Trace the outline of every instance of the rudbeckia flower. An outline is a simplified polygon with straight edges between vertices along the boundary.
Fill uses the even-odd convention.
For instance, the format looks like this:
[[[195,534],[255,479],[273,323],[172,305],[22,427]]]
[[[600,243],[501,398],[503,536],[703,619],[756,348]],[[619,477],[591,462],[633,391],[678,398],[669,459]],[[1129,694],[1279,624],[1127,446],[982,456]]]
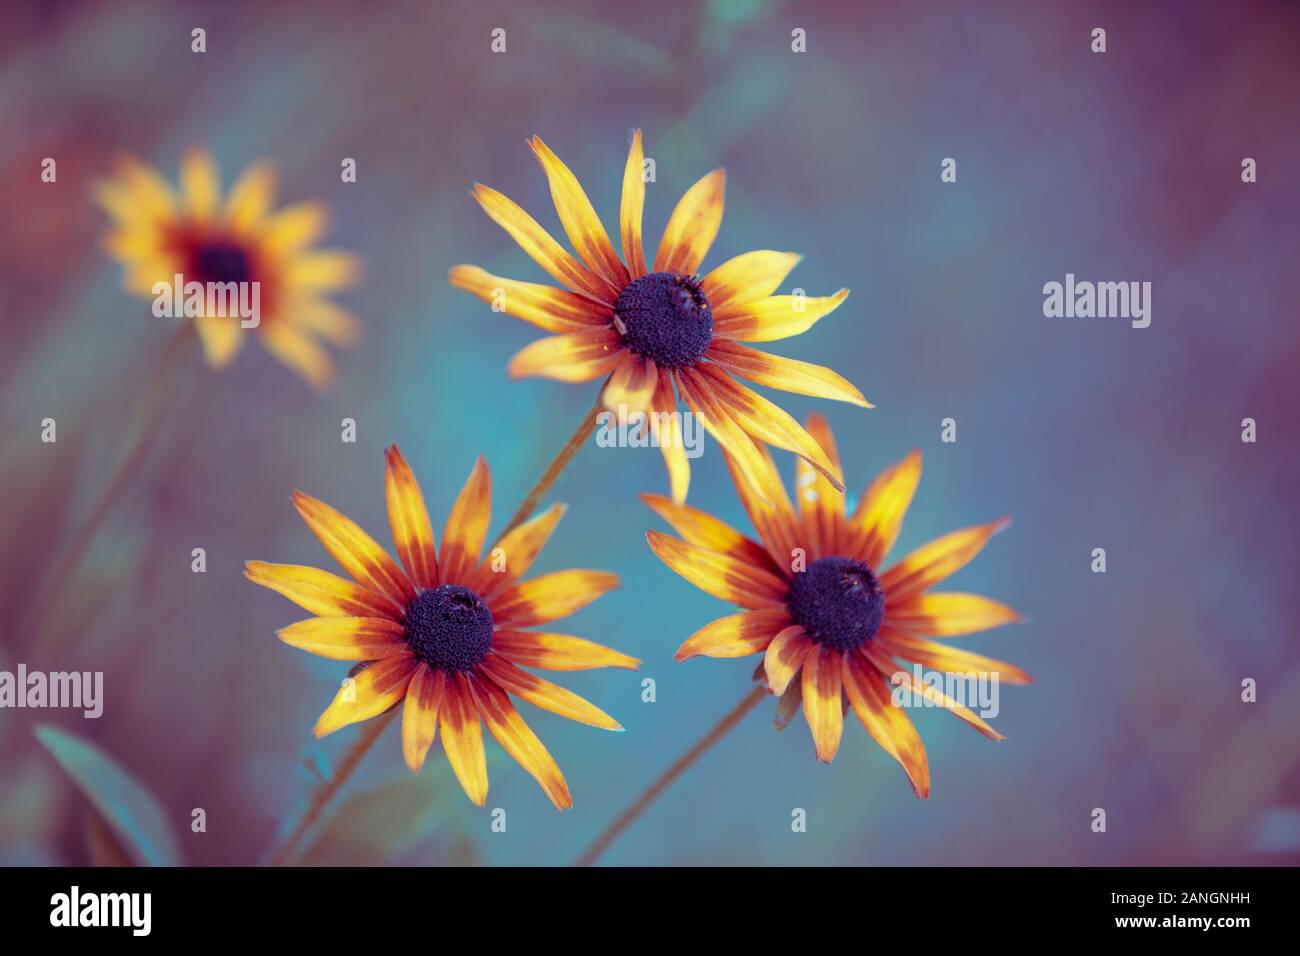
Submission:
[[[402,704],[402,746],[406,764],[418,773],[439,729],[447,759],[470,800],[482,806],[488,787],[481,724],[533,776],[559,810],[573,805],[568,787],[556,763],[513,706],[510,695],[570,719],[600,728],[623,730],[614,719],[572,692],[523,670],[520,665],[560,671],[639,666],[638,660],[575,636],[526,630],[570,615],[619,584],[616,575],[588,570],[564,570],[521,581],[565,511],[559,504],[509,532],[480,560],[490,520],[490,476],[480,457],[454,505],[438,548],[419,485],[395,446],[386,452],[386,501],[400,566],[359,526],[329,506],[299,492],[292,502],[316,537],[353,580],[310,567],[249,561],[245,577],[286,597],[317,616],[286,627],[277,636],[290,645],[330,659],[369,663],[344,684],[313,730],[318,738]]]
[[[303,202],[274,211],[275,176],[269,164],[258,164],[246,169],[223,198],[215,161],[205,150],[191,150],[181,160],[179,193],[154,169],[130,158],[122,161],[116,176],[96,186],[95,196],[115,224],[105,241],[107,249],[125,268],[124,285],[131,294],[156,299],[155,286],[181,275],[185,283],[258,283],[258,324],[241,327],[241,318],[227,309],[193,318],[209,367],[225,368],[237,355],[246,335],[255,335],[271,354],[318,389],[331,383],[335,369],[321,340],[340,346],[352,345],[359,333],[356,319],[329,299],[329,294],[349,286],[360,273],[357,258],[345,252],[314,248],[328,221],[322,204]]]
[[[721,226],[725,171],[711,171],[687,191],[673,211],[652,262],[645,258],[641,231],[645,189],[641,132],[634,132],[623,177],[620,216],[621,260],[577,178],[536,135],[529,144],[547,177],[560,222],[577,255],[576,259],[522,208],[494,189],[476,183],[472,197],[564,289],[499,277],[471,265],[455,266],[449,281],[506,312],[554,334],[530,344],[514,356],[507,367],[511,377],[538,376],[579,383],[608,376],[602,395],[604,407],[615,413],[645,414],[652,436],[665,457],[674,501],[684,502],[690,478],[676,413],[679,396],[744,472],[756,481],[761,470],[754,440],[800,454],[842,490],[822,449],[791,416],[732,376],[779,389],[872,407],[854,386],[828,368],[768,354],[741,343],[774,341],[800,334],[845,301],[847,288],[825,298],[774,294],[801,257],[795,253],[763,250],[742,254],[701,275],[698,270]]]
[[[972,560],[1007,520],[965,528],[932,541],[882,571],[921,476],[921,458],[916,450],[875,479],[850,517],[843,497],[801,461],[797,465],[798,508],[792,505],[765,449],[761,451],[765,478],[757,491],[740,479],[735,463],[728,459],[739,495],[758,535],[757,542],[708,514],[651,494],[642,497],[682,538],[649,531],[647,538],[654,553],[675,572],[708,593],[746,608],[743,612],[715,620],[688,638],[675,655],[679,662],[698,655],[720,658],[764,654],[755,676],[780,697],[776,726],[781,730],[802,706],[819,760],[830,763],[840,746],[844,716],[850,708],[874,740],[902,765],[918,798],[929,797],[930,777],[924,746],[910,719],[891,699],[891,684],[947,709],[991,739],[1004,739],[979,716],[942,691],[916,679],[899,662],[951,673],[996,673],[1001,682],[1026,685],[1033,678],[1015,666],[951,646],[945,640],[1020,620],[1016,611],[998,601],[971,594],[930,590]],[[837,468],[839,458],[831,431],[822,417],[812,415],[807,426]]]

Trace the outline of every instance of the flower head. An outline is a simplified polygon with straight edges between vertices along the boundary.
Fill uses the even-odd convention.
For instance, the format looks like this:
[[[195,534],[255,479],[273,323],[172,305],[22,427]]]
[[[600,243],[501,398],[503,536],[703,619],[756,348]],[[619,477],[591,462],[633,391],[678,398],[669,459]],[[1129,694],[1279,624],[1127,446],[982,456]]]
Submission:
[[[619,584],[614,574],[570,569],[521,581],[565,511],[560,504],[507,533],[480,561],[490,519],[490,476],[481,458],[455,502],[438,548],[419,485],[395,446],[387,451],[386,496],[390,523],[400,566],[359,526],[324,503],[298,492],[292,502],[317,538],[353,580],[310,567],[248,561],[245,576],[318,615],[277,632],[284,642],[327,658],[369,663],[345,683],[315,726],[317,737],[378,715],[402,702],[402,746],[407,765],[418,773],[439,729],[450,765],[473,803],[484,804],[488,786],[480,720],[506,751],[533,776],[560,810],[572,805],[567,785],[556,763],[514,708],[510,695],[573,720],[611,730],[623,729],[610,716],[576,695],[522,669],[520,665],[561,671],[608,667],[637,668],[638,660],[576,636],[527,630],[574,613]]]
[[[702,511],[651,494],[642,497],[682,538],[648,531],[650,548],[675,572],[708,593],[747,609],[708,624],[686,640],[675,655],[680,662],[698,655],[722,658],[764,654],[756,674],[780,700],[776,724],[781,730],[801,707],[810,728],[818,760],[830,763],[839,748],[845,714],[850,708],[877,743],[902,765],[918,797],[929,796],[930,778],[924,747],[911,721],[891,698],[891,684],[932,705],[944,707],[988,737],[1002,739],[981,717],[942,690],[900,668],[899,661],[956,674],[996,674],[1001,683],[1028,684],[1031,676],[1015,666],[950,646],[945,640],[1020,620],[1016,611],[996,600],[964,593],[930,590],[972,560],[1006,520],[958,530],[923,546],[882,571],[920,479],[922,458],[915,451],[875,479],[852,515],[847,514],[844,498],[801,460],[797,466],[798,506],[791,504],[766,450],[760,450],[764,481],[758,489],[741,480],[737,464],[729,458],[736,487],[757,534],[757,542]],[[838,469],[839,458],[831,431],[821,416],[811,416],[807,427]]]
[[[509,362],[509,374],[582,382],[608,375],[601,399],[610,412],[643,415],[666,460],[674,502],[685,501],[690,471],[675,414],[679,396],[751,481],[759,481],[763,467],[754,441],[796,452],[842,491],[838,475],[818,444],[790,415],[733,377],[788,391],[871,406],[854,386],[828,368],[767,354],[740,343],[773,341],[800,334],[845,301],[847,288],[825,298],[774,294],[801,257],[794,253],[763,250],[739,255],[701,276],[699,269],[721,225],[725,179],[722,169],[709,173],[687,191],[673,211],[652,263],[646,264],[641,232],[645,189],[642,135],[636,130],[623,175],[620,215],[621,260],[578,180],[538,136],[529,143],[549,181],[559,219],[577,255],[576,259],[523,209],[494,189],[477,183],[472,194],[479,204],[563,289],[503,278],[471,265],[455,266],[449,281],[510,314],[555,334],[528,345]]]
[[[335,367],[321,341],[348,347],[358,336],[356,319],[327,297],[351,284],[359,273],[359,262],[349,253],[314,248],[327,223],[327,210],[318,203],[300,203],[274,211],[275,175],[269,164],[257,164],[244,171],[223,199],[216,165],[207,150],[190,150],[181,161],[179,194],[156,170],[130,158],[122,161],[116,176],[96,186],[96,198],[115,223],[104,244],[125,269],[124,283],[129,293],[158,299],[160,284],[174,285],[176,275],[205,289],[235,283],[242,290],[256,288],[257,316],[238,315],[223,298],[214,311],[207,295],[193,300],[199,314],[185,313],[193,318],[209,367],[220,369],[231,363],[243,344],[245,334],[254,334],[271,354],[318,389],[330,384]],[[188,298],[181,289],[174,298]]]

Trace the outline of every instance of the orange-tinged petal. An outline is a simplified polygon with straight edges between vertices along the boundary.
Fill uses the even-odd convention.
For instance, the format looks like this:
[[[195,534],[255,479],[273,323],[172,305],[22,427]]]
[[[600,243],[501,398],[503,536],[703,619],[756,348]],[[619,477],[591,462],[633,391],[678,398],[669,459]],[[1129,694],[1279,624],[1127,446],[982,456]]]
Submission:
[[[702,279],[701,286],[716,315],[719,310],[746,305],[773,295],[802,258],[798,253],[761,250],[739,255],[720,265]]]
[[[261,221],[269,210],[273,201],[275,188],[275,176],[272,167],[266,163],[258,163],[246,169],[235,182],[226,200],[225,217],[231,228],[238,232],[246,232]]]
[[[572,291],[584,294],[599,302],[612,305],[620,291],[602,277],[591,272],[569,253],[523,209],[499,192],[481,184],[476,184],[472,195],[488,215],[509,234],[531,258],[560,283]]]
[[[520,583],[504,592],[490,604],[496,626],[517,628],[534,626],[565,617],[581,609],[612,589],[619,586],[618,575],[579,568],[546,574]]]
[[[699,547],[655,531],[648,531],[647,540],[653,552],[676,573],[707,593],[749,609],[782,606],[789,589],[787,583],[772,573],[731,555]]]
[[[951,673],[983,673],[996,674],[1000,682],[1011,684],[1025,685],[1033,682],[1032,676],[1022,669],[1012,664],[951,646],[908,636],[883,627],[879,635],[880,642],[891,654],[936,670]]]
[[[925,590],[943,580],[963,567],[977,555],[991,537],[1010,523],[1009,517],[997,521],[960,530],[941,537],[912,552],[880,576],[880,583],[892,601],[897,602]]]
[[[804,714],[812,733],[818,761],[830,763],[838,750],[843,730],[843,713],[841,684],[842,656],[839,651],[829,647],[818,647],[807,655],[802,670],[802,698]]]
[[[881,674],[874,669],[861,654],[851,653],[843,656],[842,685],[854,712],[867,731],[884,750],[901,764],[917,796],[922,799],[929,798],[930,776],[924,746],[914,726],[903,711],[893,705]]]
[[[296,491],[292,499],[294,506],[324,547],[353,578],[363,585],[384,594],[397,603],[403,605],[414,599],[416,592],[407,577],[382,548],[354,522],[321,501]]]
[[[679,504],[657,495],[645,493],[639,496],[653,511],[667,522],[687,543],[732,556],[745,563],[755,565],[777,576],[782,573],[764,548],[717,518],[691,506]]]
[[[698,655],[716,658],[735,658],[765,651],[775,636],[791,624],[789,613],[782,609],[771,608],[743,612],[720,618],[704,626],[684,642],[675,654],[675,660],[681,662]]]
[[[433,528],[419,485],[410,467],[395,445],[385,450],[386,468],[385,487],[388,516],[398,556],[416,588],[425,589],[437,586],[439,582],[439,572]]]
[[[867,489],[848,525],[853,538],[852,551],[873,568],[878,568],[896,542],[921,476],[922,462],[920,451],[914,449],[906,458],[882,472]]]
[[[416,659],[408,654],[381,659],[345,681],[331,704],[318,720],[313,730],[314,735],[319,738],[351,724],[366,720],[383,713],[402,699],[416,666]]]
[[[813,557],[848,553],[849,543],[846,531],[845,499],[823,475],[813,468],[801,457],[796,460],[795,487],[804,534],[809,539]],[[839,456],[831,430],[825,418],[815,412],[807,420],[807,430],[822,450],[835,473],[842,474]]]
[[[604,389],[602,398],[605,408],[614,413],[630,415],[634,413],[647,412],[659,383],[658,370],[654,361],[640,356],[628,350],[624,352],[621,361],[616,364]]]
[[[698,375],[695,369],[684,368],[677,371],[678,386],[684,400],[705,430],[718,441],[731,462],[758,495],[766,495],[761,453],[755,442],[745,430],[732,416],[728,408],[711,393],[709,382]]]
[[[733,305],[714,311],[714,334],[725,338],[748,342],[763,342],[780,340],[801,334],[811,328],[817,321],[836,309],[849,295],[849,289],[843,289],[829,297],[773,296],[740,306]]]
[[[444,672],[430,668],[422,661],[417,667],[407,688],[404,704],[402,726],[402,746],[405,762],[412,771],[418,773],[424,764],[427,754],[436,736],[439,712],[446,687],[446,676]]]
[[[685,449],[682,420],[679,416],[671,373],[661,368],[658,373],[658,383],[652,399],[652,414],[650,420],[651,433],[661,450],[669,476],[670,490],[674,501],[680,503],[685,501],[689,487],[690,475],[689,460]]]
[[[564,778],[557,764],[541,742],[522,719],[505,693],[487,676],[479,674],[471,682],[478,711],[489,730],[507,753],[512,757],[537,781],[556,807],[562,810],[572,807],[572,799]]]
[[[513,356],[506,369],[512,378],[537,376],[565,382],[584,382],[609,374],[626,352],[617,334],[610,328],[592,328],[577,332],[547,337],[529,344]]]
[[[220,196],[219,178],[216,166],[210,153],[201,149],[190,149],[182,158],[180,170],[180,183],[187,211],[194,219],[201,222],[209,220],[216,214]]]
[[[547,177],[555,207],[566,233],[579,256],[592,272],[603,277],[610,283],[620,289],[629,282],[629,274],[615,251],[597,214],[576,176],[544,143],[539,136],[533,136],[529,144]]]
[[[594,642],[569,635],[526,631],[499,630],[493,634],[491,646],[495,652],[515,664],[557,671],[573,671],[609,667],[616,667],[637,670],[641,664],[639,660]]]
[[[491,505],[491,487],[490,474],[485,460],[480,456],[476,461],[471,474],[463,486],[449,516],[444,530],[439,563],[440,578],[443,583],[467,585],[471,583],[479,563],[480,553],[489,528]]]
[[[633,131],[631,144],[624,172],[620,213],[620,229],[623,255],[632,279],[647,275],[642,236],[642,222],[645,192],[643,143],[641,129]]]
[[[277,636],[287,644],[328,659],[354,661],[366,661],[409,652],[402,625],[390,619],[343,616],[314,617],[296,623],[277,631]]]
[[[310,612],[322,616],[380,617],[396,621],[402,621],[404,608],[385,596],[368,588],[328,572],[307,566],[276,564],[259,561],[247,561],[245,567],[245,576],[255,583],[276,591]]]
[[[880,672],[889,674],[890,682],[935,705],[948,710],[989,738],[1000,741],[1005,738],[971,710],[941,690],[923,682],[918,682],[908,671],[898,669],[890,658],[890,649],[886,647],[878,649],[869,646],[863,649],[868,659]]]
[[[851,383],[831,370],[822,366],[761,352],[727,339],[715,338],[705,355],[733,374],[760,384],[790,392],[848,402],[866,408],[873,407]]]
[[[809,543],[803,534],[770,455],[766,448],[759,446],[759,453],[763,495],[746,481],[731,457],[723,454],[732,476],[733,483],[751,521],[774,564],[784,572],[792,570],[796,548],[802,548],[806,553],[809,549]]]
[[[723,215],[725,184],[725,170],[717,169],[704,176],[685,193],[675,208],[666,226],[655,258],[654,271],[691,275],[695,274],[717,235]]]
[[[943,637],[952,637],[984,631],[1021,620],[1021,616],[1016,610],[1001,602],[978,595],[955,592],[919,593],[901,602],[890,602],[887,617],[889,628],[910,634]]]
[[[516,527],[501,539],[484,559],[478,571],[478,592],[486,599],[509,587],[528,571],[567,509],[567,505],[555,504],[545,512]],[[503,562],[498,570],[496,556],[498,552]]]
[[[482,729],[469,678],[463,673],[447,673],[446,684],[438,714],[438,720],[443,738],[443,748],[454,773],[471,802],[479,806],[484,805],[488,789],[485,753],[482,738]]]
[[[623,727],[609,715],[577,695],[557,685],[524,671],[499,655],[490,652],[480,666],[480,670],[493,680],[500,688],[536,706],[575,721],[604,729],[622,731]]]
[[[802,627],[792,624],[776,634],[768,646],[764,657],[763,666],[768,685],[772,693],[779,695],[784,693],[790,682],[799,672],[809,655],[817,650],[817,646],[807,636]]]
[[[473,265],[458,265],[449,270],[449,282],[455,287],[466,291],[492,306],[494,311],[503,311],[547,331],[559,333],[578,331],[588,327],[608,325],[612,315],[609,308],[577,294],[545,285],[514,280],[494,275]]]

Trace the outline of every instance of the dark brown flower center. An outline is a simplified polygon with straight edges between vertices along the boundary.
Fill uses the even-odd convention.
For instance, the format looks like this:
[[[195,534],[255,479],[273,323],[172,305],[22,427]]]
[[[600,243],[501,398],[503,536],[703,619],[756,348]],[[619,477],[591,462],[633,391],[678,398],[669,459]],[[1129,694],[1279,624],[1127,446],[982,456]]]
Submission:
[[[804,571],[793,574],[787,603],[792,618],[814,642],[845,652],[857,649],[875,637],[884,618],[885,594],[874,574],[866,564],[846,557],[834,556],[816,559]]]
[[[470,671],[488,654],[493,633],[493,620],[489,608],[477,594],[461,586],[444,585],[422,591],[407,607],[404,618],[405,638],[416,657],[434,669],[448,671]]]
[[[637,279],[624,288],[614,305],[615,324],[630,349],[664,368],[675,369],[694,365],[702,359],[713,338],[713,316],[708,300],[696,278],[661,271]]]

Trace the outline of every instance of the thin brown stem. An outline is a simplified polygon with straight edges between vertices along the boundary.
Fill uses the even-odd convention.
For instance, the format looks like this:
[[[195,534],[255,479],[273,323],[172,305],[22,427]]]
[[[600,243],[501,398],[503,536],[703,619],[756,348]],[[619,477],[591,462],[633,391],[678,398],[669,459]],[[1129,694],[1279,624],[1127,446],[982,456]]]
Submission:
[[[672,783],[741,721],[743,717],[769,694],[761,684],[753,689],[699,741],[684,754],[644,791],[630,807],[611,823],[576,861],[576,866],[589,866],[596,862],[614,840],[624,832]]]
[[[575,431],[566,444],[555,457],[516,511],[501,533],[502,537],[527,520],[579,450],[595,430],[599,413],[603,407],[599,396],[603,391],[603,386],[594,405],[586,414]]]
[[[403,709],[395,705],[382,715],[366,723],[360,735],[347,751],[333,774],[315,793],[308,809],[291,834],[270,854],[268,866],[284,866],[292,857],[303,838],[320,817],[327,806],[356,769],[373,744],[396,715]]]

